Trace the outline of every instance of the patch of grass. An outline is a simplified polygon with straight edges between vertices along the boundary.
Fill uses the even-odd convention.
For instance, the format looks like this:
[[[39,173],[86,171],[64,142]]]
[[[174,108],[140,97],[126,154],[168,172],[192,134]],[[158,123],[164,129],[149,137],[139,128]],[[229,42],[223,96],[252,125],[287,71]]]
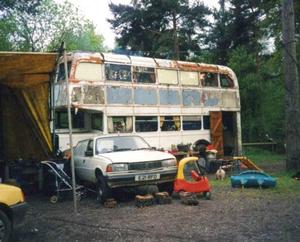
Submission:
[[[248,149],[244,149],[244,156],[248,157],[252,161],[270,175],[277,178],[277,184],[275,188],[262,189],[260,193],[259,188],[245,188],[243,192],[244,196],[250,197],[265,196],[278,196],[283,199],[290,197],[295,197],[300,196],[300,181],[291,178],[297,171],[290,171],[288,172],[284,170],[284,162],[286,158],[284,154],[280,154],[267,150],[251,148],[246,148]],[[230,175],[228,172],[226,179],[223,181],[216,180],[214,175],[209,175],[209,181],[212,186],[214,191],[218,192],[221,191],[225,192],[230,190],[231,186]],[[240,196],[239,194],[240,189],[233,189],[235,195]]]
[[[243,190],[243,194],[249,197],[266,196],[278,196],[284,199],[288,197],[295,197],[300,196],[300,182],[290,177],[296,173],[294,172],[276,171],[268,174],[276,178],[277,178],[277,184],[275,188],[268,188],[260,190],[259,188],[246,188]],[[223,181],[216,180],[214,177],[209,177],[209,181],[212,186],[213,191],[217,192],[222,191],[228,191],[231,186],[230,176]],[[241,190],[242,189],[237,188],[233,189],[238,195]]]
[[[277,186],[273,189],[272,189],[274,193],[285,195],[289,194],[298,195],[299,197],[300,193],[300,181],[298,181],[294,179],[290,178],[296,173],[294,172],[278,171],[280,172],[274,172],[269,175],[271,175],[277,178]]]
[[[248,157],[251,160],[256,164],[259,165],[274,163],[282,162],[286,158],[285,154],[280,154],[266,150],[255,148],[245,148],[244,151],[244,156]]]

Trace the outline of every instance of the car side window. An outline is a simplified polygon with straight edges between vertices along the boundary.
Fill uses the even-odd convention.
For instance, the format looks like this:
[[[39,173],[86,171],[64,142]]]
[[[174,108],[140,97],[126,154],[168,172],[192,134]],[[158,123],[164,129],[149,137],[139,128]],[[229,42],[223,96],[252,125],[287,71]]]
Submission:
[[[87,142],[89,143],[88,144],[85,151],[92,152],[93,154],[94,142],[95,141],[91,140]],[[86,154],[85,155],[86,157]]]
[[[74,151],[74,155],[77,156],[82,156],[86,155],[84,154],[87,148],[88,142],[89,141],[81,141],[83,142],[79,142],[76,147]]]

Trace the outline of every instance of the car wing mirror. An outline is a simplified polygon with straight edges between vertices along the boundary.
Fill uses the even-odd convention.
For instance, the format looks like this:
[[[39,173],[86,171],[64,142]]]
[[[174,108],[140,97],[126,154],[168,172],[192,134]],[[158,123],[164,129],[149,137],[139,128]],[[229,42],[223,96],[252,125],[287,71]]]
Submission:
[[[85,151],[85,156],[93,156],[93,151],[92,150],[89,150]]]
[[[191,173],[192,178],[196,181],[197,181],[201,180],[201,176],[199,176],[197,172],[194,170],[192,170]]]

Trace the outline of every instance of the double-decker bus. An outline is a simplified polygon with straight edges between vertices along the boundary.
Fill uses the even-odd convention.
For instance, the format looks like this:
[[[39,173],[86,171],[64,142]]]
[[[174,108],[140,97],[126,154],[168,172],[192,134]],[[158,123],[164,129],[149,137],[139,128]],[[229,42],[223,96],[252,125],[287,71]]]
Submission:
[[[221,155],[237,155],[241,153],[240,101],[238,83],[235,73],[229,68],[224,66],[144,57],[121,55],[109,53],[89,53],[77,52],[68,54],[67,58],[69,89],[72,112],[73,139],[75,144],[80,140],[99,134],[126,133],[133,133],[142,136],[151,146],[168,150],[180,144],[192,144],[196,145],[202,142],[209,142],[213,144]],[[62,60],[58,67],[57,74],[52,87],[52,108],[53,127],[52,131],[58,139],[56,139],[59,149],[63,150],[68,148],[68,141],[67,96],[64,64]]]

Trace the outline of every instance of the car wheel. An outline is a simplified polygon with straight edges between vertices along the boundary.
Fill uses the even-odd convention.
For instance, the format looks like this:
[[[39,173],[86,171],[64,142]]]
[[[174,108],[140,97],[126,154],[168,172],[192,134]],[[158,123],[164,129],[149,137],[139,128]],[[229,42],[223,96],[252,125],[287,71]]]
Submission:
[[[160,184],[159,189],[161,192],[165,191],[169,193],[171,195],[173,193],[173,189],[174,185],[173,182],[168,182],[166,183]]]
[[[97,194],[97,201],[104,203],[107,199],[111,197],[111,191],[106,182],[103,176],[99,174],[97,176],[96,192]]]
[[[11,231],[12,227],[11,221],[10,220],[6,214],[2,211],[0,209],[0,241],[3,242],[7,242],[10,236]]]

